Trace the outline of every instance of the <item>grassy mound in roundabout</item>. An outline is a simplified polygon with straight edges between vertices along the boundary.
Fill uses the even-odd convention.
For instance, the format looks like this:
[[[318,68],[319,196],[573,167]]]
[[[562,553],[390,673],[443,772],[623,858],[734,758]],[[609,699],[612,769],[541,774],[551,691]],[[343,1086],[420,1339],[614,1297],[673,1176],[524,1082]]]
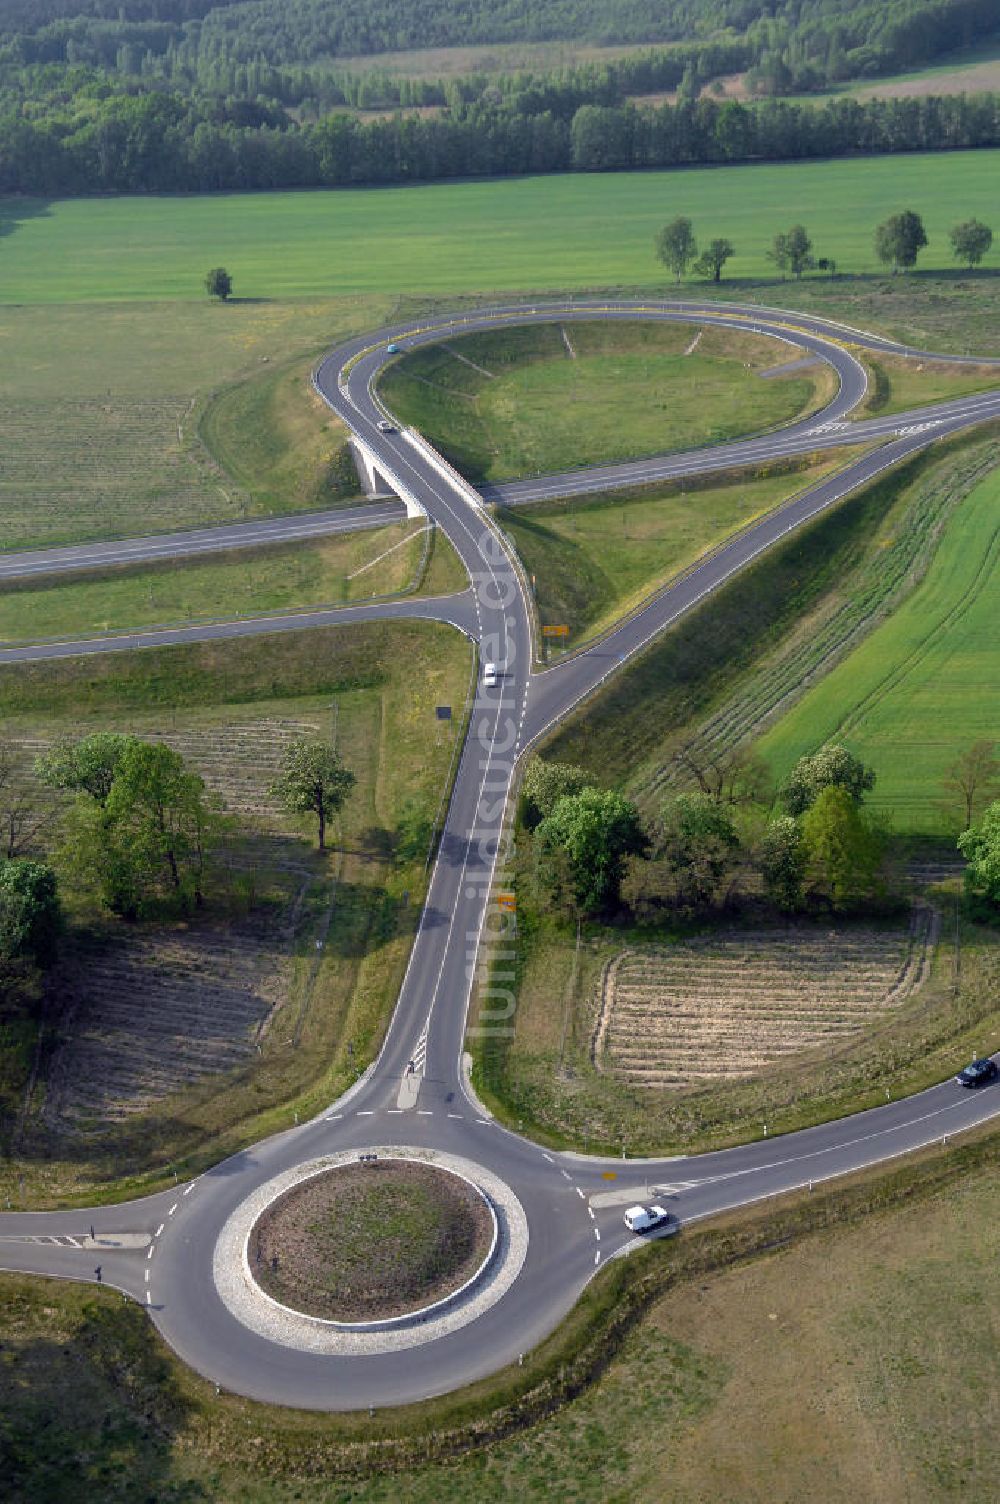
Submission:
[[[248,1255],[255,1278],[268,1295],[290,1308],[327,1320],[354,1322],[385,1320],[418,1310],[446,1297],[470,1279],[488,1255],[493,1237],[493,1220],[484,1196],[459,1176],[427,1165],[397,1159],[344,1166],[313,1177],[285,1193],[266,1210],[251,1232]]]

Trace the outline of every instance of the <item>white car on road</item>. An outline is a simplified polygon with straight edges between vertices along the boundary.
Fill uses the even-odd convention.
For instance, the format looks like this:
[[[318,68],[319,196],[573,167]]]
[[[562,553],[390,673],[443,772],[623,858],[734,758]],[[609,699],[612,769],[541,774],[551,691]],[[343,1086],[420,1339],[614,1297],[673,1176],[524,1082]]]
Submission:
[[[624,1221],[626,1226],[632,1233],[639,1234],[648,1232],[663,1226],[672,1220],[671,1215],[667,1209],[657,1204],[650,1206],[636,1205],[628,1208],[624,1214]]]
[[[484,665],[483,670],[483,685],[487,688],[493,688],[497,686],[498,680],[498,669],[495,663],[487,661]]]

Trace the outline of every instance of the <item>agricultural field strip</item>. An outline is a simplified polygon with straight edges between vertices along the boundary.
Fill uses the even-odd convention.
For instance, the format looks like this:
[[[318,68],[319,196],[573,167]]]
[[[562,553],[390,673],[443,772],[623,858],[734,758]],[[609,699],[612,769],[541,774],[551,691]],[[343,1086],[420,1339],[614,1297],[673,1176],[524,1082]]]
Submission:
[[[644,947],[623,952],[605,969],[593,1059],[597,1065],[633,1082],[651,1085],[682,1085],[689,1081],[744,1078],[779,1058],[856,1035],[872,1018],[901,1005],[921,982],[932,929],[929,912],[921,909],[909,934],[870,928],[821,936],[800,931],[749,933],[668,947]]]
[[[838,663],[866,633],[871,623],[889,612],[904,592],[915,571],[921,571],[934,549],[937,532],[957,493],[963,494],[995,468],[995,456],[990,451],[973,453],[958,474],[925,489],[906,524],[865,570],[842,603],[835,599],[807,637],[796,640],[758,666],[751,683],[737,689],[699,728],[691,749],[702,754],[722,746],[745,742],[756,732],[773,722],[790,702],[807,679],[811,681]],[[673,783],[676,771],[669,757],[641,770],[632,783],[632,793],[647,803]]]

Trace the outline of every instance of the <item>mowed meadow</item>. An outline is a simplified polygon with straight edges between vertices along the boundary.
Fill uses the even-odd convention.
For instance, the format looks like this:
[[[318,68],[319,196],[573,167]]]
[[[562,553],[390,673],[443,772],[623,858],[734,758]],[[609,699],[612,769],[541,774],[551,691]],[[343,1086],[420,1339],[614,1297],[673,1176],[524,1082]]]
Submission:
[[[689,214],[701,239],[726,235],[737,247],[727,277],[774,276],[766,254],[776,231],[806,220],[818,254],[834,258],[843,271],[867,273],[879,270],[872,246],[874,226],[891,212],[912,207],[923,215],[931,242],[919,265],[928,270],[954,266],[946,231],[957,221],[975,215],[989,223],[995,216],[998,151],[981,151],[618,174],[589,174],[367,189],[164,198],[132,197],[54,201],[8,199],[0,202],[0,303],[200,298],[205,270],[221,263],[233,274],[238,297],[267,299],[318,295],[438,293],[650,284],[657,276],[651,243],[656,229],[675,214]]]

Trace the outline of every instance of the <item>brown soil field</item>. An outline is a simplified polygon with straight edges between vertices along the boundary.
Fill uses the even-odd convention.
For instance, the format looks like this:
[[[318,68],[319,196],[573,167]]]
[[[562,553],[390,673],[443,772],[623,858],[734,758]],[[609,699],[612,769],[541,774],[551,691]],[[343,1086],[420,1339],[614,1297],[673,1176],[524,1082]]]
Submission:
[[[837,1046],[857,1036],[886,1012],[900,1006],[925,979],[937,928],[931,910],[919,908],[909,929],[853,925],[833,929],[802,925],[779,930],[745,931],[688,940],[671,946],[630,947],[614,958],[603,971],[592,1049],[594,1065],[639,1086],[666,1087],[749,1077],[775,1062],[821,1046]]]
[[[315,874],[287,836],[287,825],[267,789],[279,771],[283,748],[294,736],[318,732],[320,722],[283,716],[178,729],[152,722],[140,728],[143,736],[173,745],[223,799],[227,812],[238,817],[245,836],[225,846],[213,875],[216,894],[255,909],[247,916],[220,915],[169,925],[112,927],[97,935],[88,930],[69,942],[49,983],[49,994],[58,1010],[58,1024],[48,1067],[42,1117],[47,1129],[60,1135],[99,1135],[111,1123],[149,1112],[157,1103],[205,1077],[237,1069],[261,1046],[275,1011],[290,995],[295,945],[304,897]],[[52,742],[37,735],[16,741],[23,782],[31,786],[30,762]]]
[[[459,1176],[412,1161],[388,1160],[341,1167],[316,1176],[289,1191],[265,1212],[251,1233],[248,1256],[258,1282],[276,1300],[295,1309],[328,1320],[365,1321],[388,1319],[426,1306],[456,1290],[472,1276],[489,1251],[494,1226],[485,1200]]]

